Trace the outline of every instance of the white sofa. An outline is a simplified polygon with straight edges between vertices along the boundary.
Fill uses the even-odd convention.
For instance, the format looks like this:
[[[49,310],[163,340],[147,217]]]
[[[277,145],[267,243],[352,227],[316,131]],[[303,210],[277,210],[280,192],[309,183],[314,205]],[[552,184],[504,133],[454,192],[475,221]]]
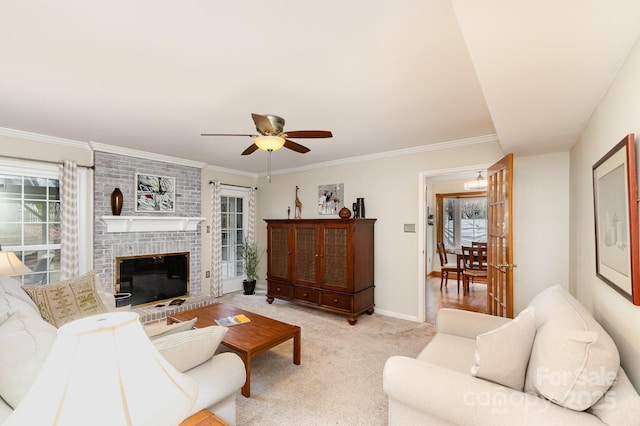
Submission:
[[[561,287],[555,286],[542,291],[521,314],[513,320],[460,310],[440,309],[438,316],[438,332],[416,358],[396,356],[387,359],[383,374],[383,388],[389,399],[389,425],[538,425],[542,424],[565,425],[640,425],[640,398],[620,366],[619,354],[612,340],[586,309]]]
[[[36,305],[21,287],[19,282],[10,277],[0,276],[0,425],[4,423],[32,384],[56,338],[57,328],[43,320]],[[236,424],[236,393],[245,384],[245,372],[244,365],[240,357],[233,353],[220,353],[183,372],[196,381],[198,388],[198,396],[190,415],[207,408],[232,426]],[[180,356],[180,348],[172,347],[171,354],[180,358],[193,358],[193,354],[187,353],[190,348],[183,350],[184,356]],[[169,335],[158,339],[167,342]],[[171,359],[166,359],[176,366]],[[209,351],[213,354],[215,347]],[[115,303],[109,307],[115,308]],[[183,333],[182,341],[186,339]]]

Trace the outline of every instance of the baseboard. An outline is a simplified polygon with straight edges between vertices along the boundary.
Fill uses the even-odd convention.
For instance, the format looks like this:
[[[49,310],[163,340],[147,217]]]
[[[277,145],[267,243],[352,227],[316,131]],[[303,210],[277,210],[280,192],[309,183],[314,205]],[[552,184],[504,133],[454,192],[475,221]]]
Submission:
[[[394,318],[406,320],[414,322],[419,322],[417,317],[411,315],[401,314],[391,311],[385,310],[381,310],[377,308],[375,308],[375,313],[386,316]]]

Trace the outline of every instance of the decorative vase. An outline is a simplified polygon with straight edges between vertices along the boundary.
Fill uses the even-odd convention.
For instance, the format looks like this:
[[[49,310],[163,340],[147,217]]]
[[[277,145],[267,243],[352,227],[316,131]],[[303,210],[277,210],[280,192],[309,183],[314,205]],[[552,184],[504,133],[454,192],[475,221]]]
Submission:
[[[339,212],[339,217],[342,219],[347,219],[351,216],[351,212],[347,207],[343,207]]]
[[[256,280],[243,280],[244,295],[251,295],[255,294]]]
[[[359,217],[358,204],[354,202],[353,205],[352,204],[354,218],[358,218]]]
[[[365,218],[365,211],[364,198],[357,198],[358,212],[358,217],[361,218]]]
[[[120,215],[122,210],[123,204],[123,194],[119,188],[115,188],[111,195],[111,204],[112,214],[115,215]]]

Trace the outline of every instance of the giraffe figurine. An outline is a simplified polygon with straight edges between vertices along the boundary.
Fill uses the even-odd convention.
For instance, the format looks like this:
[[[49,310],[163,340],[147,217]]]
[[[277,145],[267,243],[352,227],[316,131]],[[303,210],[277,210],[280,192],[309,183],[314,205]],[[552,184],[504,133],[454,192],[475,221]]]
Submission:
[[[295,195],[296,193],[295,202],[295,214],[294,219],[301,219],[301,210],[302,204],[299,199],[298,196],[298,192],[299,188],[300,187],[296,186],[296,190]]]

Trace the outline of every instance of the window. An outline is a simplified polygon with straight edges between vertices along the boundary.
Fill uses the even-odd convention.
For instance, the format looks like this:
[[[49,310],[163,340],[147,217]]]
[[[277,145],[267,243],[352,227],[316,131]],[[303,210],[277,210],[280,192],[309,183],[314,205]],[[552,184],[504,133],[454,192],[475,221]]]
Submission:
[[[229,189],[223,186],[221,190],[221,220],[222,242],[221,252],[222,262],[222,278],[225,280],[223,293],[242,289],[242,281],[244,277],[244,271],[242,259],[242,242],[248,226],[248,197],[249,199],[248,189],[238,188]]]
[[[59,281],[61,225],[60,220],[60,195],[57,169],[52,169],[51,173],[44,173],[38,176],[22,174],[0,174],[0,242],[3,250],[13,251],[33,273],[14,277],[26,284],[45,284]]]
[[[458,248],[462,246],[470,246],[473,241],[482,242],[487,242],[487,205],[486,196],[483,191],[482,193],[462,194],[437,194],[438,226],[438,241],[444,242],[446,248]]]

